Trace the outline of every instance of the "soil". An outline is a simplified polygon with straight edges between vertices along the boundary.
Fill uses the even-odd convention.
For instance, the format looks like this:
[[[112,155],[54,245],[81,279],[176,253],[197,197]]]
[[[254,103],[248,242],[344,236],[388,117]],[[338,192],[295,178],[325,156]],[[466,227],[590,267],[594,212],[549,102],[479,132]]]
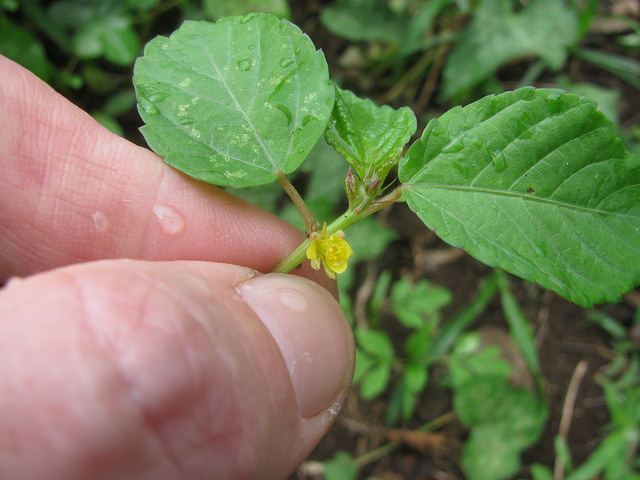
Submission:
[[[554,439],[558,432],[568,385],[579,364],[586,363],[587,370],[580,383],[567,438],[574,464],[579,464],[591,453],[603,438],[604,428],[609,420],[602,390],[596,381],[597,374],[614,356],[611,339],[603,330],[586,320],[586,311],[551,292],[511,276],[512,286],[519,302],[535,329],[550,411],[545,432],[539,442],[523,454],[523,467],[516,478],[529,477],[528,466],[539,462],[554,470]],[[444,318],[471,299],[480,281],[489,273],[490,269],[464,253],[445,244],[425,228],[404,205],[396,204],[381,219],[401,233],[380,259],[357,269],[363,283],[368,272],[391,270],[396,277],[404,275],[414,279],[426,278],[453,291],[454,302],[445,313]],[[353,44],[331,34],[319,22],[319,11],[329,2],[314,0],[306,2],[291,2],[295,22],[324,52],[332,73],[340,79],[343,85],[361,95],[396,106],[410,105],[420,120],[442,112],[448,107],[434,102],[438,86],[427,102],[419,96],[429,78],[423,78],[418,88],[390,98],[391,80],[378,75],[373,83],[361,67],[345,64],[346,51]],[[383,480],[464,479],[460,465],[461,449],[467,432],[454,418],[432,435],[408,439],[400,447],[363,468],[359,477],[375,476]],[[290,478],[301,480],[314,478],[315,461],[327,460],[342,449],[357,458],[388,443],[398,433],[385,428],[384,418],[388,397],[383,396],[367,402],[361,400],[355,387],[347,399],[342,413],[307,462]],[[621,94],[619,109],[622,128],[639,124],[640,97],[639,92],[616,77],[573,58],[567,65],[564,73],[575,82],[586,82],[617,89]],[[438,378],[443,374],[436,368],[431,374],[428,388],[420,397],[415,415],[402,429],[407,432],[452,411],[451,398],[448,390],[438,385]],[[494,299],[473,326],[481,331],[507,332],[498,298]],[[630,325],[640,294],[638,290],[625,297],[621,303],[599,307],[625,326]],[[500,81],[508,88],[519,80],[531,60],[527,59],[504,66],[499,73]],[[597,34],[587,37],[585,42],[613,52],[619,49],[610,35]],[[381,325],[389,334],[400,333],[395,319],[389,315]],[[541,76],[538,86],[546,86],[552,77]],[[608,2],[603,2],[603,9],[616,8]],[[364,52],[368,46],[357,44]]]

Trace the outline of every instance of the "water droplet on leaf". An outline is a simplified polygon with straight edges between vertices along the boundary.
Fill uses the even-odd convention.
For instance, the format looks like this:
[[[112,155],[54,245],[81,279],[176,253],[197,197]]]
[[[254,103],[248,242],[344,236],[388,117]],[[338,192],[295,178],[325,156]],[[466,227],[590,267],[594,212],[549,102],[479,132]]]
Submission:
[[[500,172],[504,171],[507,167],[507,165],[506,160],[503,154],[501,154],[494,158],[492,162],[496,172],[500,173]]]
[[[286,116],[287,120],[287,125],[290,125],[292,121],[292,116],[291,112],[286,106],[281,104],[277,104],[276,107],[279,110]]]
[[[166,235],[177,235],[184,230],[184,217],[173,208],[165,205],[154,205],[152,211],[154,215],[158,220],[161,228]]]
[[[160,102],[167,98],[168,94],[164,92],[157,92],[149,96],[150,101],[155,103]]]
[[[247,71],[251,69],[252,65],[252,60],[247,58],[243,59],[242,59],[237,62],[238,68],[243,71]]]

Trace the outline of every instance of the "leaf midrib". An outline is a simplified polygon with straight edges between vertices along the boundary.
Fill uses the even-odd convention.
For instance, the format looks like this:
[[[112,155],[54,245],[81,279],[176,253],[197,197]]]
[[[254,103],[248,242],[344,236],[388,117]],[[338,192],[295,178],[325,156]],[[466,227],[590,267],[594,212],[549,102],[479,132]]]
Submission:
[[[274,159],[255,126],[245,111],[239,103],[233,92],[230,88],[226,80],[207,47],[203,42],[202,37],[198,37],[198,42],[201,48],[205,53],[210,64],[215,70],[221,83],[224,87],[227,93],[251,129],[254,137],[265,154],[266,157],[273,167],[273,173],[276,174],[280,172],[280,169]],[[231,39],[229,36],[228,46],[230,51],[232,51],[231,44]]]
[[[518,192],[508,191],[486,188],[481,188],[458,185],[450,185],[435,183],[428,183],[422,182],[420,183],[403,184],[403,189],[409,191],[419,188],[447,190],[452,191],[461,191],[498,196],[518,198],[524,201],[543,203],[555,207],[597,215],[609,215],[631,220],[636,220],[640,221],[640,216],[633,215],[626,213],[608,211],[569,203],[547,198],[533,196]]]

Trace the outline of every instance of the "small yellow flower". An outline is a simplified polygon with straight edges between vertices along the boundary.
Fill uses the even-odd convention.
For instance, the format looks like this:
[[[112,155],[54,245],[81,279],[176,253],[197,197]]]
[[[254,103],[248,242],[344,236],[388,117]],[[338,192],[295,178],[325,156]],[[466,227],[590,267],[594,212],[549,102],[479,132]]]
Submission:
[[[311,266],[318,271],[322,262],[328,277],[335,279],[335,273],[341,273],[345,271],[347,267],[347,260],[353,253],[351,248],[348,243],[344,240],[344,233],[340,230],[333,234],[327,234],[327,225],[325,223],[321,232],[311,233],[311,242],[307,250],[307,257],[311,262]]]

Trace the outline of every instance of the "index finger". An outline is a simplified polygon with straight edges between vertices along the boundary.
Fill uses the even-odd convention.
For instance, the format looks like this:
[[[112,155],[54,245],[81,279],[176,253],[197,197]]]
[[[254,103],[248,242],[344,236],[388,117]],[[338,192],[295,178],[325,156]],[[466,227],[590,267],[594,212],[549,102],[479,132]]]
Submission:
[[[0,55],[0,112],[0,167],[4,173],[0,176],[0,268],[4,276],[23,275],[67,264],[98,259],[123,257],[154,260],[205,260],[243,265],[263,272],[270,271],[290,251],[305,239],[303,233],[268,212],[238,199],[217,188],[193,180],[170,168],[155,154],[111,133],[28,71]]]

